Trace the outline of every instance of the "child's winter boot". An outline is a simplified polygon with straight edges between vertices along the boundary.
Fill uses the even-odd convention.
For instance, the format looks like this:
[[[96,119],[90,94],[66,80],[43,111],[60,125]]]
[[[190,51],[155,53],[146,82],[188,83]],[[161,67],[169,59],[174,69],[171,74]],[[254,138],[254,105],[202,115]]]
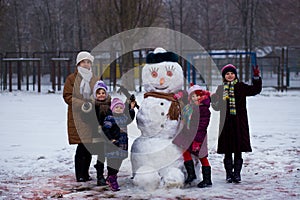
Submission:
[[[117,175],[109,175],[107,178],[106,182],[110,187],[112,191],[118,191],[120,190],[119,187],[117,180]]]
[[[211,175],[211,167],[209,166],[202,166],[202,169],[203,181],[202,181],[197,185],[199,188],[210,187],[212,186]]]
[[[103,186],[107,185],[106,182],[106,181],[103,175],[104,171],[104,164],[98,160],[97,161],[96,165],[93,166],[95,167],[97,174],[97,186]]]
[[[233,182],[238,183],[242,182],[241,181],[241,177],[240,173],[242,168],[243,160],[244,159],[235,159],[234,162],[234,169]]]
[[[194,164],[193,160],[188,160],[190,161],[185,161],[184,163],[185,169],[186,167],[187,175],[188,175],[185,181],[185,184],[190,184],[195,178],[196,180],[196,176],[194,168]]]
[[[224,161],[224,167],[226,171],[226,180],[228,183],[232,183],[233,179],[233,163],[232,158],[230,159],[226,158],[222,161]]]

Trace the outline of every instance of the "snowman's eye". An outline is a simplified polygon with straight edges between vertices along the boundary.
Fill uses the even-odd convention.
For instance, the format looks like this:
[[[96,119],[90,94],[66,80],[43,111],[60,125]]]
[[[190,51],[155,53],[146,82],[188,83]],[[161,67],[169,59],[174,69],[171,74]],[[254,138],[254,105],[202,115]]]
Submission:
[[[159,74],[155,71],[152,71],[151,74],[153,78],[156,78],[158,75]]]
[[[149,69],[152,77],[155,78],[158,76],[158,68],[152,67],[153,68]]]
[[[170,78],[173,74],[173,72],[171,71],[167,71],[167,76],[170,76]]]
[[[174,70],[175,70],[173,65],[171,66],[166,66],[165,69],[166,67],[166,72],[167,76],[171,76],[169,77],[173,76],[173,74]]]

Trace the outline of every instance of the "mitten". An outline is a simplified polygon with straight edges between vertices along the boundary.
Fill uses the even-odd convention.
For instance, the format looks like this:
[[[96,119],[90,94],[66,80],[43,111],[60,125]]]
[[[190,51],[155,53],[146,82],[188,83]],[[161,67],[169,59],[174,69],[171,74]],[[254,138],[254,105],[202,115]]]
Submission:
[[[81,108],[84,113],[89,113],[92,109],[92,104],[90,102],[87,102],[83,103]]]
[[[192,152],[193,152],[197,154],[198,154],[200,150],[201,142],[193,141],[192,146]]]
[[[257,67],[252,66],[253,70],[253,75],[254,79],[258,79],[260,75],[260,71],[258,65],[255,66]]]

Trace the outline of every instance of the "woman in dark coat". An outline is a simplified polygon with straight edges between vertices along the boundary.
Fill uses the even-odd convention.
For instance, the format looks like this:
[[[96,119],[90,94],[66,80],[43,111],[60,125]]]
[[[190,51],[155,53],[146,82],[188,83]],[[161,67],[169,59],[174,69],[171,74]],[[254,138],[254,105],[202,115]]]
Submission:
[[[250,142],[249,129],[246,105],[246,96],[253,96],[260,93],[262,88],[262,83],[257,66],[254,70],[253,85],[248,85],[238,80],[236,67],[231,64],[228,64],[222,68],[223,85],[218,86],[215,94],[211,96],[212,105],[213,109],[220,112],[219,136],[218,141],[217,153],[221,154],[225,154],[224,165],[226,172],[226,181],[230,183],[235,182],[237,183],[241,181],[240,171],[243,163],[242,152],[250,152],[252,151]],[[232,153],[234,153],[234,163],[232,157]]]

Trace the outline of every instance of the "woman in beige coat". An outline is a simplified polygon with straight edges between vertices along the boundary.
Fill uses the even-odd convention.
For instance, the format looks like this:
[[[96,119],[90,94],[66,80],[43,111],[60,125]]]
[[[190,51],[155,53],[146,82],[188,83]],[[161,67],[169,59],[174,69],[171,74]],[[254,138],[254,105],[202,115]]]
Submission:
[[[68,106],[68,136],[69,144],[78,144],[77,147],[75,157],[75,170],[76,180],[79,182],[83,182],[87,181],[91,179],[88,172],[92,157],[91,153],[87,150],[86,145],[91,144],[92,142],[92,133],[96,130],[97,126],[97,122],[95,116],[95,112],[91,103],[90,97],[92,93],[92,89],[97,80],[97,78],[93,75],[91,67],[93,62],[94,58],[90,53],[85,51],[82,51],[77,54],[76,65],[77,67],[74,73],[70,74],[67,78],[65,82],[63,93],[63,97]]]

